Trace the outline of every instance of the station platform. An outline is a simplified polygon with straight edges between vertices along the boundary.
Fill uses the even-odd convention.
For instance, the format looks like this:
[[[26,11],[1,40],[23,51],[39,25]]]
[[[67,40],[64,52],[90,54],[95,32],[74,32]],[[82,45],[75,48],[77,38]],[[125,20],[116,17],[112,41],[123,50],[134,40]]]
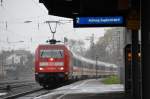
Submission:
[[[126,96],[124,93],[124,85],[120,84],[116,84],[108,85],[102,83],[101,80],[102,79],[90,79],[88,80],[84,80],[76,82],[72,84],[61,87],[56,89],[49,93],[42,96],[40,96],[33,99],[131,99],[131,98]]]

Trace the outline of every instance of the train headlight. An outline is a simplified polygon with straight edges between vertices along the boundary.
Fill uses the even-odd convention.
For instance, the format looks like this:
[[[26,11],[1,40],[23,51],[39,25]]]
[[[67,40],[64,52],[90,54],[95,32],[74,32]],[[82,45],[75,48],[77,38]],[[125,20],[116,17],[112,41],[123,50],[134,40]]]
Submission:
[[[60,70],[64,70],[64,67],[60,67]]]
[[[49,58],[49,61],[54,61],[54,58]]]
[[[44,70],[44,68],[40,67],[39,70]]]

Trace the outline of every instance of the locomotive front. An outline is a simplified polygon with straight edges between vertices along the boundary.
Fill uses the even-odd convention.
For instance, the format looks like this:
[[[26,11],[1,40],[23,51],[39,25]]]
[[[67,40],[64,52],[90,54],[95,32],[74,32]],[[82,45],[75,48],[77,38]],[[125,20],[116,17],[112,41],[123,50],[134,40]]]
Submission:
[[[68,79],[67,74],[69,70],[69,54],[66,47],[62,45],[40,45],[37,49],[36,53],[35,62],[35,77],[37,82],[41,85],[45,87],[46,86],[50,86],[56,84],[61,83],[67,80]]]

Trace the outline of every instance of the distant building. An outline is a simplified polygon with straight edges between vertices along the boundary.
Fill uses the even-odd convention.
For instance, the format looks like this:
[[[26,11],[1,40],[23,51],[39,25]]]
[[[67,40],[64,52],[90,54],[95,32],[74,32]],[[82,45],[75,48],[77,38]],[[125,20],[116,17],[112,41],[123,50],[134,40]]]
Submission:
[[[8,65],[15,64],[19,64],[21,62],[20,58],[21,60],[21,56],[15,55],[17,54],[13,54],[9,56],[6,60],[6,64]]]
[[[10,69],[16,69],[17,66],[20,66],[25,65],[28,60],[28,56],[29,52],[22,50],[18,50],[16,51],[15,51],[10,55],[6,58],[5,69],[5,70]]]
[[[124,48],[125,44],[125,38],[124,40],[125,30],[122,28],[114,28],[116,29],[111,29],[111,30],[109,34],[111,36],[109,36],[111,39],[111,43],[109,40],[109,43],[106,48],[106,51],[111,54],[115,51],[119,51],[119,53],[122,53],[122,49]]]

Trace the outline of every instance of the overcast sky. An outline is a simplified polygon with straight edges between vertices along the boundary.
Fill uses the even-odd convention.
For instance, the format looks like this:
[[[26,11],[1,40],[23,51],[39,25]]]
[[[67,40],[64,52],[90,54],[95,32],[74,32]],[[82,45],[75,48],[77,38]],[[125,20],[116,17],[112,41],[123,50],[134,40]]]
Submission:
[[[65,18],[48,15],[48,12],[46,8],[36,0],[3,0],[3,4],[0,7],[0,49],[18,49],[18,48],[30,50],[31,50],[33,53],[38,44],[45,44],[45,41],[52,36],[49,28],[48,24],[43,23],[48,20],[50,21],[67,20],[73,20],[71,19]],[[86,44],[86,47],[88,47],[90,43],[85,40],[86,39],[93,34],[95,35],[95,42],[100,37],[104,35],[105,29],[103,28],[81,28],[83,29],[77,28],[78,29],[73,28],[73,24],[72,21],[69,23],[59,24],[57,25],[56,36],[55,34],[56,39],[64,41],[63,40],[63,38],[66,37],[70,39],[83,40],[84,42],[88,42]],[[33,21],[29,23],[23,23],[26,21]],[[20,41],[25,41],[22,43],[16,43]],[[50,24],[53,26],[54,26],[54,24]],[[9,43],[7,41],[12,42],[8,44]]]

